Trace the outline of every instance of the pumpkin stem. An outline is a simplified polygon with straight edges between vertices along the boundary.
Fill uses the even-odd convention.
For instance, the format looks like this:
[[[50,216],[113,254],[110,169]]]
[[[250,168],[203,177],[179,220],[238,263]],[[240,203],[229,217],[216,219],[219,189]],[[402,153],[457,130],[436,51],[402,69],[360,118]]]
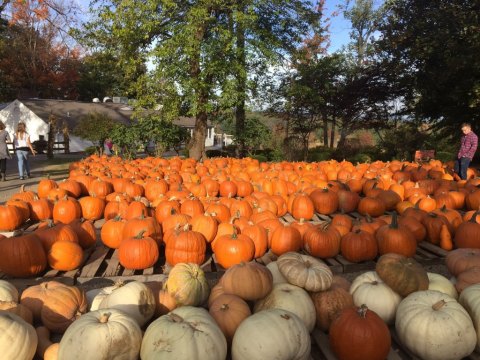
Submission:
[[[143,229],[135,236],[135,239],[141,239],[143,238],[143,234],[147,231],[144,229]]]
[[[99,322],[103,324],[108,322],[108,320],[111,315],[112,314],[108,312],[106,313],[102,313],[100,317]]]
[[[469,221],[473,223],[476,223],[476,218],[479,212],[480,211],[475,211],[472,215],[472,216]]]
[[[288,320],[290,319],[290,316],[287,314],[283,314],[279,316],[281,316],[281,318]]]
[[[443,299],[439,301],[432,306],[432,309],[436,311],[440,310],[446,303]]]
[[[390,228],[394,229],[398,229],[397,213],[395,210],[392,215],[392,221],[390,225]]]
[[[373,223],[373,220],[371,216],[367,213],[366,212],[365,219],[366,217],[366,222],[369,223]]]
[[[364,304],[362,304],[360,308],[359,308],[357,312],[360,317],[365,318],[366,318],[366,314],[368,310],[368,307]]]
[[[169,316],[173,322],[178,323],[182,322],[185,320],[182,317],[175,313],[171,312],[169,315]]]
[[[225,311],[229,310],[229,305],[227,304],[222,304],[222,307],[221,305],[220,310]]]

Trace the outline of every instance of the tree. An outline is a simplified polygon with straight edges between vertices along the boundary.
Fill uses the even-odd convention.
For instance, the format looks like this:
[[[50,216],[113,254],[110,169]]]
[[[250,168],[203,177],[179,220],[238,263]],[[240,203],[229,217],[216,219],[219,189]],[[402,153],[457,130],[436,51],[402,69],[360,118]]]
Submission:
[[[351,26],[350,38],[352,41],[349,46],[353,53],[357,61],[357,65],[361,66],[368,58],[372,56],[374,51],[373,44],[374,40],[373,35],[378,29],[378,22],[381,20],[385,13],[385,9],[383,6],[375,8],[373,0],[346,0],[344,4],[340,6],[346,19],[350,20]]]
[[[82,118],[80,120],[76,127],[73,130],[73,134],[80,137],[84,139],[90,140],[94,145],[103,150],[103,144],[105,140],[110,136],[112,131],[116,126],[115,121],[110,118],[104,113],[93,112],[95,113],[90,113]]]
[[[128,83],[126,83],[126,77],[118,63],[118,59],[114,55],[107,52],[98,52],[85,55],[81,60],[78,71],[79,77],[77,82],[78,100],[85,101],[92,101],[93,97],[101,99],[106,96],[121,95],[128,94]]]
[[[462,122],[468,121],[475,125],[480,122],[480,60],[478,55],[480,51],[480,42],[478,0],[457,1],[451,0],[426,2],[410,0],[388,1],[387,14],[380,24],[381,37],[378,43],[378,48],[384,61],[384,67],[389,69],[389,80],[397,86],[409,115],[435,123],[437,128],[457,129]]]
[[[201,159],[205,154],[204,146],[208,119],[220,116],[221,111],[235,113],[238,120],[237,133],[241,133],[245,117],[245,104],[250,87],[249,76],[253,67],[258,72],[274,59],[278,60],[308,32],[318,16],[308,1],[293,0],[287,1],[248,0],[234,2],[225,0],[218,1],[208,0],[196,2],[174,2],[166,0],[149,0],[141,3],[130,1],[99,1],[98,21],[86,25],[84,38],[114,50],[127,70],[137,68],[149,58],[156,67],[146,75],[140,74],[134,81],[133,87],[138,91],[139,105],[152,109],[159,103],[163,104],[162,112],[169,119],[173,119],[184,109],[187,115],[196,117],[195,131],[188,145],[191,157]]]
[[[77,70],[79,59],[79,49],[74,47],[70,40],[66,35],[67,24],[74,23],[71,16],[75,9],[73,5],[65,6],[53,0],[24,1],[16,0],[7,3],[10,17],[8,25],[4,30],[0,47],[0,75],[5,83],[6,95],[11,97],[17,96],[25,90],[27,95],[51,98],[72,99],[76,98],[76,88]]]
[[[236,134],[235,131],[236,123],[233,122],[233,118],[224,123],[224,132],[235,134],[233,140],[235,144],[242,143],[244,144],[244,148],[248,156],[252,156],[257,149],[267,146],[271,141],[272,134],[271,130],[268,126],[261,122],[259,118],[255,116],[246,116],[245,129],[241,134]]]
[[[174,124],[172,122],[165,120],[160,114],[147,114],[138,119],[134,126],[136,130],[138,140],[145,144],[151,141],[155,142],[155,156],[162,156],[164,152],[170,148],[172,148],[178,153],[181,145],[186,143],[189,139],[190,135],[187,129]]]

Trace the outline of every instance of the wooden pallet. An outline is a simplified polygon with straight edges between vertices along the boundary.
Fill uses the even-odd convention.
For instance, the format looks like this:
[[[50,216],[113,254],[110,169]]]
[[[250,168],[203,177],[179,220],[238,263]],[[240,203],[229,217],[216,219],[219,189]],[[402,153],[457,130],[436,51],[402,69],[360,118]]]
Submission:
[[[161,257],[154,266],[143,270],[133,270],[124,268],[120,263],[118,257],[118,250],[108,248],[103,245],[97,245],[96,249],[92,253],[87,262],[78,272],[76,279],[77,284],[81,284],[96,278],[108,279],[112,281],[123,280],[154,281],[161,281],[166,278],[171,268],[165,261],[165,257]],[[214,273],[216,269],[210,253],[205,261],[200,267],[207,273]]]

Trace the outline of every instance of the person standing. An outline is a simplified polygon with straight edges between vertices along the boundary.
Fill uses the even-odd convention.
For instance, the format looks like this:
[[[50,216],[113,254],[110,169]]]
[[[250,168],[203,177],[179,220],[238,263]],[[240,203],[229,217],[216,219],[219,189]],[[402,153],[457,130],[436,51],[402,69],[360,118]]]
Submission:
[[[29,163],[28,160],[29,152],[30,150],[35,157],[35,152],[30,141],[30,137],[26,130],[26,125],[22,122],[18,122],[17,130],[14,136],[13,142],[18,161],[18,165],[19,175],[20,180],[24,180],[25,173],[28,178],[32,177],[31,176]]]
[[[0,178],[2,181],[6,181],[6,161],[11,158],[8,147],[7,143],[11,142],[11,140],[10,136],[6,130],[5,129],[5,125],[4,123],[0,121]]]
[[[108,156],[112,155],[113,142],[112,141],[110,138],[107,138],[104,142],[104,154]]]
[[[461,128],[463,134],[461,138],[461,145],[457,155],[457,158],[455,162],[454,169],[455,173],[463,180],[467,180],[467,172],[469,165],[472,160],[477,149],[478,143],[478,139],[477,135],[473,132],[471,128],[471,124],[467,123],[462,123]]]

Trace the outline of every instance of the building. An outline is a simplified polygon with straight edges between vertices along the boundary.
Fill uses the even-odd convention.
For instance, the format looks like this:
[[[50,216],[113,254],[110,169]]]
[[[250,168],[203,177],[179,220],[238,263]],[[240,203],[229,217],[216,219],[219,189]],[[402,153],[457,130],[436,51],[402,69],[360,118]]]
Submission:
[[[133,112],[132,108],[125,104],[122,98],[115,98],[114,96],[113,100],[120,100],[117,102],[110,101],[104,102],[97,101],[93,102],[84,102],[63,100],[43,99],[39,99],[15,100],[5,105],[0,111],[0,120],[4,122],[7,130],[10,134],[14,133],[18,123],[21,121],[25,123],[32,142],[38,140],[43,136],[44,140],[48,138],[49,127],[48,123],[51,115],[55,116],[59,125],[65,123],[69,130],[70,136],[70,152],[76,152],[83,151],[84,149],[93,145],[92,142],[72,135],[72,131],[83,117],[91,113],[103,113],[113,120],[125,124],[129,124]],[[192,134],[195,126],[195,118],[181,117],[173,123],[189,129]],[[215,127],[209,122],[207,126],[207,136],[205,142],[205,146],[213,146],[216,141]],[[59,131],[55,141],[63,141],[63,133]]]

